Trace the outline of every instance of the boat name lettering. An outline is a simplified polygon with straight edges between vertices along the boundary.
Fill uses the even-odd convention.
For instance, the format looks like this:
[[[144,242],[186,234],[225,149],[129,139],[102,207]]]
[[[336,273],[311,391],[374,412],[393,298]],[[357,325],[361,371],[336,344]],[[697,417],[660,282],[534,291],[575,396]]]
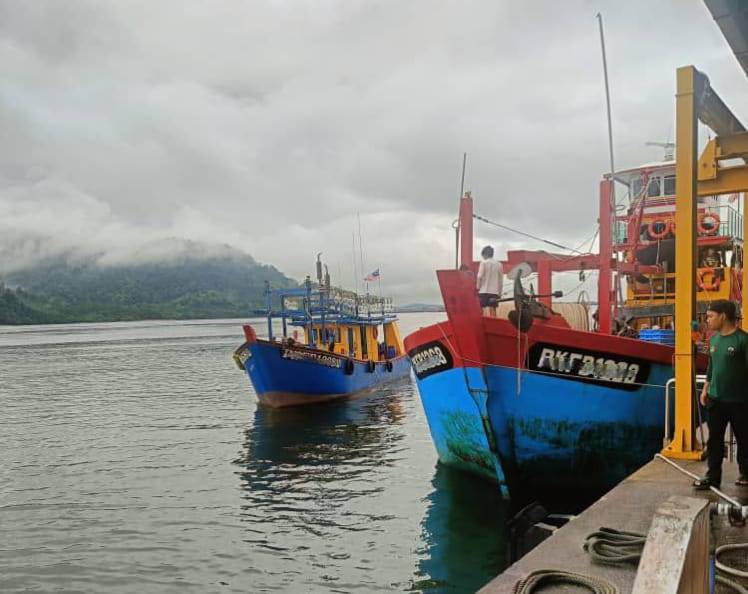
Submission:
[[[444,346],[437,342],[431,342],[409,352],[412,365],[417,377],[421,379],[430,375],[453,367],[453,361],[450,353]]]
[[[283,359],[288,359],[298,361],[304,361],[316,363],[330,367],[339,368],[341,367],[341,359],[320,353],[285,348],[281,350],[281,355]]]
[[[554,345],[536,343],[530,350],[530,367],[536,370],[579,381],[608,384],[613,383],[619,384],[626,389],[637,389],[639,385],[647,381],[649,373],[649,363],[645,361],[634,358],[576,349],[572,350]]]

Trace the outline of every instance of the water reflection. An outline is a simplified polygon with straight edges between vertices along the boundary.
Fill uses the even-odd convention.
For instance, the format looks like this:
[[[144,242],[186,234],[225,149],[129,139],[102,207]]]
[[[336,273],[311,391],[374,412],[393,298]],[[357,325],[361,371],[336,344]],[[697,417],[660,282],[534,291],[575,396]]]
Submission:
[[[506,554],[505,528],[510,507],[502,499],[498,489],[480,478],[439,465],[432,480],[433,490],[427,497],[428,507],[421,525],[423,548],[419,552],[420,558],[411,590],[416,592],[443,593],[474,592],[500,572],[506,565]]]
[[[252,488],[256,479],[265,472],[293,474],[291,466],[310,466],[307,471],[316,472],[315,466],[335,466],[359,459],[360,465],[387,463],[388,449],[393,440],[402,439],[402,433],[392,428],[404,422],[404,414],[401,400],[404,386],[407,379],[357,399],[312,406],[277,409],[257,407],[253,422],[245,431],[244,448],[235,463],[244,467],[239,474],[245,482],[244,487]],[[321,480],[335,479],[323,472]]]
[[[242,491],[241,519],[247,525],[245,542],[252,544],[255,551],[272,553],[272,558],[265,567],[265,572],[279,574],[293,567],[308,576],[305,587],[318,588],[327,580],[342,584],[339,579],[365,583],[368,575],[374,584],[376,567],[369,542],[374,539],[354,536],[386,531],[395,510],[382,508],[380,498],[392,474],[392,466],[408,456],[404,423],[406,419],[402,398],[412,397],[410,382],[407,378],[359,399],[317,406],[276,409],[257,408],[252,425],[245,430],[244,447],[235,461]],[[319,574],[317,581],[304,566]]]

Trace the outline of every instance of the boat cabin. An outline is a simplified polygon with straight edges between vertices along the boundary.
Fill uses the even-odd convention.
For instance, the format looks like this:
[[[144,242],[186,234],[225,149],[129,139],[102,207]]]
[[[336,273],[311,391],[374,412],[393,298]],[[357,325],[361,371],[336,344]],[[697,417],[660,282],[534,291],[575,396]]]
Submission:
[[[616,173],[617,193],[616,207],[613,217],[613,253],[619,261],[647,266],[658,266],[658,272],[628,274],[625,281],[624,314],[637,329],[653,325],[668,327],[672,322],[672,313],[675,300],[675,237],[677,233],[675,222],[675,161],[666,161],[646,165]],[[742,214],[737,209],[739,194],[725,196],[704,197],[699,199],[697,211],[697,300],[700,312],[705,310],[707,303],[717,299],[740,301],[743,252]]]
[[[389,360],[404,355],[404,349],[391,298],[362,295],[323,283],[313,286],[308,277],[303,288],[285,289],[273,291],[266,289],[268,332],[269,341],[280,339],[289,342],[359,360],[376,362]],[[274,336],[274,320],[280,320],[281,333],[279,337]]]

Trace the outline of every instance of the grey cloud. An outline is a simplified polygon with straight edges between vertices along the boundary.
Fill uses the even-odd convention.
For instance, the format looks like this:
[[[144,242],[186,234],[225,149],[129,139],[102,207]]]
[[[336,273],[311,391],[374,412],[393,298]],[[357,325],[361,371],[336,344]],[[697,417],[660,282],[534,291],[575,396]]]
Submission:
[[[692,62],[704,69],[732,107],[748,99],[744,77],[702,2],[662,1],[470,2],[258,1],[21,1],[0,0],[0,214],[0,266],[63,250],[110,250],[115,260],[137,253],[139,243],[172,237],[231,244],[301,279],[312,267],[313,254],[323,249],[331,262],[349,263],[354,213],[361,212],[370,267],[382,266],[384,281],[404,300],[437,300],[433,269],[453,262],[452,220],[455,216],[461,151],[469,152],[468,182],[479,213],[571,245],[590,235],[597,219],[597,183],[608,166],[604,103],[596,11],[605,13],[619,168],[659,159],[660,152],[643,144],[672,135],[675,67]],[[497,229],[476,226],[481,240],[505,249],[519,240]]]

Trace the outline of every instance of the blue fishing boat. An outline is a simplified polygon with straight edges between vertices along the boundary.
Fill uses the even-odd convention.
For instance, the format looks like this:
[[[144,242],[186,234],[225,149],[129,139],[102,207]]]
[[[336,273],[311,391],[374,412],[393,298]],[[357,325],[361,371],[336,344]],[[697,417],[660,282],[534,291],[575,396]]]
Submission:
[[[322,274],[322,263],[317,259],[317,283],[313,283],[308,276],[302,288],[266,290],[267,338],[259,338],[256,329],[248,324],[243,327],[246,341],[234,352],[234,359],[238,367],[247,373],[260,403],[273,407],[304,405],[352,397],[386,382],[408,376],[410,364],[405,353],[391,299],[367,294],[361,295],[330,285],[329,274]]]
[[[434,444],[442,463],[476,473],[499,483],[502,493],[521,504],[531,497],[577,500],[580,492],[598,496],[652,458],[672,433],[673,417],[667,418],[666,386],[673,376],[674,267],[673,262],[673,163],[620,172],[616,182],[630,185],[631,208],[619,215],[611,198],[612,181],[607,177],[600,185],[600,253],[564,254],[520,250],[508,252],[502,263],[514,284],[512,293],[495,307],[481,307],[476,290],[477,263],[473,258],[473,219],[473,200],[468,194],[461,199],[459,218],[461,265],[458,269],[436,271],[448,320],[415,331],[405,339]],[[729,204],[703,199],[699,205],[697,297],[700,324],[707,301],[717,298],[740,300],[740,287],[732,264],[735,246],[742,247],[742,220]],[[552,301],[562,295],[551,288],[553,272],[598,270],[597,312],[588,312],[586,304]],[[537,274],[538,295],[526,289],[529,274]],[[615,278],[626,280],[626,293],[613,291]],[[696,368],[703,371],[707,365],[703,354],[695,355]]]

